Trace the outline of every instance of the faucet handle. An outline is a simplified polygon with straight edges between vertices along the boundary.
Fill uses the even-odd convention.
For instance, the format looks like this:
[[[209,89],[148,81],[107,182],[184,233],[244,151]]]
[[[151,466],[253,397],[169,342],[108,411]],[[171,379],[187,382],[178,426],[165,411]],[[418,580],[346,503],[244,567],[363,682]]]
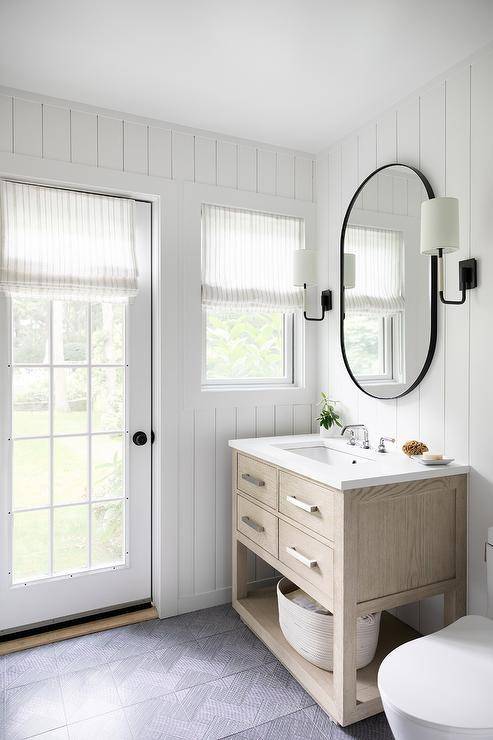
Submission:
[[[377,451],[381,453],[383,453],[387,452],[387,450],[385,446],[385,442],[395,443],[395,438],[381,436]]]
[[[356,438],[355,433],[353,429],[350,429],[349,432],[349,438],[347,444],[351,446],[355,446],[356,444]]]

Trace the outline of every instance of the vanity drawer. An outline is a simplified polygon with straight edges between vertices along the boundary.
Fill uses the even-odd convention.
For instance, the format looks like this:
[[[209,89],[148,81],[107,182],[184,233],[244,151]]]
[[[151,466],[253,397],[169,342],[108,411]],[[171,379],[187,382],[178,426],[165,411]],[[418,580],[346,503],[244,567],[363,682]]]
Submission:
[[[333,549],[323,544],[286,522],[279,520],[279,560],[287,565],[294,571],[321,590],[328,594],[332,599],[333,577]]]
[[[278,554],[278,520],[276,516],[257,506],[253,503],[237,494],[237,530],[277,558]]]
[[[239,454],[238,457],[237,480],[237,489],[242,492],[246,493],[271,507],[277,510],[277,468],[249,457]]]
[[[319,534],[332,540],[333,536],[334,512],[334,492],[327,488],[284,471],[280,471],[279,488],[279,511],[294,521],[300,523]]]

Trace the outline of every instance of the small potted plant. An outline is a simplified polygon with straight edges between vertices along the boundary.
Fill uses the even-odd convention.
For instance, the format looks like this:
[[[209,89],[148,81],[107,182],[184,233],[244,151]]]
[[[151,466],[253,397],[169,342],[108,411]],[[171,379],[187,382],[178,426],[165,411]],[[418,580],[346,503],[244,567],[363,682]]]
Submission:
[[[320,435],[326,437],[330,436],[330,431],[333,426],[343,427],[339,416],[335,410],[336,401],[330,400],[327,393],[321,392],[321,401],[319,402],[320,410],[320,416],[316,419],[320,424]]]

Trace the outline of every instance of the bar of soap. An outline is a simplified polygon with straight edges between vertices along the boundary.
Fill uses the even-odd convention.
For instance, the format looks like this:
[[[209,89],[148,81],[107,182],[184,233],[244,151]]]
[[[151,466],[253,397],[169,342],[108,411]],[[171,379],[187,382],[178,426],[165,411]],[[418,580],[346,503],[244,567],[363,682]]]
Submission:
[[[422,454],[422,458],[425,460],[442,460],[444,455],[436,453],[425,452],[423,453]]]

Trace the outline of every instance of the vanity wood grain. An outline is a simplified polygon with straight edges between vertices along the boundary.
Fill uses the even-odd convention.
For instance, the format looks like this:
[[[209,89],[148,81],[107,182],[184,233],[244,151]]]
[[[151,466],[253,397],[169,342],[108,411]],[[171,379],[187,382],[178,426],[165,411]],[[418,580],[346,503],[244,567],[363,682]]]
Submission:
[[[462,474],[402,483],[363,487],[342,491],[233,450],[233,604],[245,622],[268,646],[319,704],[343,726],[383,711],[377,685],[378,666],[385,656],[400,643],[418,636],[413,630],[389,615],[384,615],[376,657],[368,667],[356,671],[356,621],[358,615],[392,608],[437,594],[444,593],[444,622],[448,624],[466,613],[466,522],[467,476]],[[330,674],[310,664],[290,647],[278,627],[276,590],[263,594],[248,591],[246,565],[249,548],[334,613],[334,671]],[[255,537],[240,525],[241,511],[266,523],[264,537]],[[240,473],[263,475],[266,491],[246,485]],[[317,561],[316,568],[299,561],[286,552],[286,547],[293,547],[306,558]],[[288,501],[288,496],[317,509],[309,512]]]

